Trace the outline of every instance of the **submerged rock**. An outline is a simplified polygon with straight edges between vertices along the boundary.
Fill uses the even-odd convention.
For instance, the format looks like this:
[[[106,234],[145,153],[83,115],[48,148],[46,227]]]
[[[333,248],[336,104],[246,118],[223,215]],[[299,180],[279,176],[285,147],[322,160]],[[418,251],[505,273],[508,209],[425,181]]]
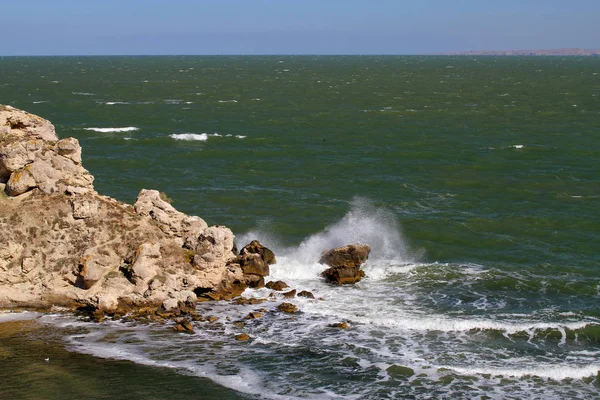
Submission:
[[[297,294],[298,297],[303,297],[311,299],[315,299],[315,298],[312,292],[304,290]]]
[[[195,330],[191,321],[186,319],[180,319],[175,321],[176,324],[173,326],[173,330],[180,332],[192,333]]]
[[[294,313],[298,311],[298,308],[293,304],[286,302],[282,303],[276,308],[285,313]]]
[[[347,323],[345,322],[341,322],[339,323],[335,323],[328,326],[341,329],[347,329],[349,328]]]
[[[371,249],[369,245],[353,244],[329,250],[323,253],[319,261],[322,264],[326,264],[331,267],[325,270],[322,274],[328,282],[338,284],[353,284],[361,280],[366,274],[359,268],[368,258]]]
[[[250,338],[250,336],[244,333],[236,335],[235,334],[234,338],[239,341],[248,341]]]
[[[288,284],[282,281],[269,281],[265,286],[266,288],[277,291],[281,291],[286,288],[290,288]]]

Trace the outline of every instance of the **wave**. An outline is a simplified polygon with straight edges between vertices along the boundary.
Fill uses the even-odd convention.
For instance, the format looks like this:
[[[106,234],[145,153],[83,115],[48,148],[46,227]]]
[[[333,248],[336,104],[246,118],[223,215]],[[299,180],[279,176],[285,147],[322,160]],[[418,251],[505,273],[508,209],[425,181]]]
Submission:
[[[275,236],[267,230],[254,230],[240,236],[240,243],[245,243],[257,239],[272,249],[290,264],[294,264],[296,268],[285,268],[298,276],[299,270],[305,269],[309,276],[315,268],[323,268],[317,262],[324,251],[349,244],[368,244],[371,248],[368,263],[373,269],[378,265],[398,265],[403,266],[416,263],[423,255],[422,251],[410,249],[404,236],[395,214],[386,208],[376,206],[373,201],[362,197],[355,197],[350,204],[350,209],[342,219],[326,228],[322,231],[306,238],[296,247],[282,247]]]
[[[129,102],[115,101],[104,102],[105,105],[123,105],[130,104]]]
[[[208,134],[204,133],[199,134],[191,133],[185,133],[181,134],[172,134],[168,136],[176,140],[193,141],[207,141],[208,139]]]
[[[121,132],[128,132],[140,130],[139,129],[138,127],[126,127],[110,128],[106,128],[90,127],[88,128],[84,128],[84,130],[93,131],[102,133]]]
[[[84,92],[73,92],[71,93],[75,95],[88,96],[92,96],[96,95],[94,93]]]
[[[521,378],[530,377],[536,377],[550,379],[557,381],[569,379],[581,379],[597,375],[600,371],[600,364],[588,364],[588,365],[573,367],[562,365],[533,366],[526,368],[504,368],[486,367],[482,368],[474,367],[462,367],[444,366],[443,368],[451,370],[463,375],[486,375]]]
[[[199,133],[201,134],[193,133],[183,133],[181,134],[171,134],[168,136],[176,140],[193,141],[207,141],[209,137],[234,137],[239,139],[243,139],[248,136],[242,135],[224,134],[214,133],[210,134],[206,133]]]

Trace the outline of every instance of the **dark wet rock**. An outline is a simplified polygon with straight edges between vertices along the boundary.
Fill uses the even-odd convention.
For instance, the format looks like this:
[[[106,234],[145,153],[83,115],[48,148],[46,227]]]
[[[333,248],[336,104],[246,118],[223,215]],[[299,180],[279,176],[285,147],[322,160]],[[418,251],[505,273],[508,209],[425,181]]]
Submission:
[[[328,265],[331,267],[360,267],[368,258],[371,249],[369,245],[361,244],[352,244],[341,247],[332,249],[324,252],[320,258],[319,263]]]
[[[315,298],[312,292],[304,290],[297,294],[298,297],[303,297],[311,299],[313,299]]]
[[[269,249],[260,244],[260,242],[254,239],[252,242],[242,248],[240,252],[241,256],[248,254],[258,254],[267,266],[271,265],[276,263],[276,259],[274,253]]]
[[[245,254],[241,254],[237,261],[241,267],[244,274],[249,275],[257,275],[263,277],[268,276],[270,272],[269,267],[262,258],[260,254],[250,253]]]
[[[219,317],[213,316],[208,316],[206,320],[210,323],[213,323],[219,320]]]
[[[292,298],[296,296],[296,289],[294,289],[283,293],[284,298]]]
[[[363,271],[358,267],[332,267],[325,270],[322,274],[328,282],[336,284],[353,284],[359,282],[365,275],[364,271]]]
[[[264,314],[260,312],[251,312],[244,318],[249,319],[257,319],[263,316]]]
[[[250,338],[250,336],[244,333],[243,333],[235,336],[234,338],[239,341],[248,341]]]
[[[268,300],[265,298],[249,298],[241,297],[234,300],[234,304],[241,305],[249,305],[260,304]]]
[[[285,313],[294,313],[298,311],[298,308],[293,304],[286,302],[282,303],[276,308]]]
[[[415,373],[413,369],[405,366],[396,365],[394,364],[386,369],[386,371],[390,377],[397,378],[407,378],[413,376]]]
[[[181,332],[192,333],[194,330],[193,325],[191,321],[186,319],[178,319],[174,320],[176,324],[173,328],[176,331]]]
[[[251,288],[258,289],[263,288],[265,285],[264,278],[263,276],[255,275],[245,275],[246,282],[247,286]]]
[[[264,286],[267,287],[269,289],[277,291],[281,291],[286,288],[289,288],[289,285],[282,281],[270,281]]]
[[[336,323],[329,325],[330,327],[342,329],[347,329],[349,328],[347,323],[345,322],[338,322],[340,323]]]
[[[338,284],[353,284],[361,280],[366,274],[359,268],[368,258],[370,251],[370,245],[353,244],[329,250],[323,253],[319,262],[331,266],[322,273],[328,282]]]

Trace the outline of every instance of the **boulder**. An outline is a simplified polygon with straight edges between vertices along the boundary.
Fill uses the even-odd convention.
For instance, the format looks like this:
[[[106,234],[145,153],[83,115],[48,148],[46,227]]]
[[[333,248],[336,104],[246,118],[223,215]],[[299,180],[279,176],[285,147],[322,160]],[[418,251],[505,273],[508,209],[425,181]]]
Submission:
[[[349,328],[347,323],[345,322],[342,322],[338,323],[334,323],[328,326],[335,328],[342,329],[347,329]]]
[[[321,256],[319,263],[328,265],[331,267],[360,267],[368,258],[371,249],[369,245],[363,244],[352,244],[341,247],[332,249],[324,252]]]
[[[298,297],[303,297],[311,299],[313,299],[315,298],[312,292],[304,290],[297,294]]]
[[[333,267],[329,268],[322,272],[322,276],[330,283],[339,284],[353,284],[359,282],[365,275],[364,271],[357,267]]]
[[[194,329],[192,322],[187,319],[181,318],[175,320],[175,325],[173,326],[173,330],[180,332],[189,333],[193,333]]]
[[[283,295],[284,298],[294,298],[296,295],[296,289],[294,289],[287,292],[284,292]]]
[[[251,288],[259,289],[264,287],[265,285],[264,278],[263,276],[253,275],[245,275],[245,281],[247,286]]]
[[[265,286],[266,288],[277,291],[281,291],[286,288],[289,288],[289,285],[282,281],[269,281]]]
[[[282,302],[277,308],[281,311],[285,313],[294,313],[298,311],[298,308],[293,304],[286,302]]]
[[[269,267],[262,258],[260,254],[252,253],[247,253],[245,254],[240,254],[237,260],[238,263],[241,267],[244,274],[249,275],[254,275],[262,277],[268,276],[270,272]]]
[[[331,267],[325,270],[322,274],[328,282],[338,284],[353,284],[361,280],[366,274],[359,268],[367,259],[370,252],[370,245],[353,244],[329,250],[323,253],[319,261],[322,264],[326,264]]]
[[[248,244],[241,249],[240,255],[251,254],[258,254],[267,266],[271,265],[276,263],[276,258],[273,252],[269,249],[260,244],[259,240],[254,240]]]
[[[236,335],[235,334],[234,338],[239,341],[248,341],[250,338],[250,336],[244,333]]]

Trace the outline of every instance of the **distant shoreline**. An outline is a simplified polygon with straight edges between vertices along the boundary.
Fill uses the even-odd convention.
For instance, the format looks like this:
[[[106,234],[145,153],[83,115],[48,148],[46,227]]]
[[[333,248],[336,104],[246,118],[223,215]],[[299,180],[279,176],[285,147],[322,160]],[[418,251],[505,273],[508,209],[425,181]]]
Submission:
[[[494,51],[485,50],[479,51],[448,52],[443,53],[439,53],[439,55],[453,55],[482,56],[486,55],[497,56],[600,56],[600,49],[565,48],[561,49],[528,50],[516,50]]]

